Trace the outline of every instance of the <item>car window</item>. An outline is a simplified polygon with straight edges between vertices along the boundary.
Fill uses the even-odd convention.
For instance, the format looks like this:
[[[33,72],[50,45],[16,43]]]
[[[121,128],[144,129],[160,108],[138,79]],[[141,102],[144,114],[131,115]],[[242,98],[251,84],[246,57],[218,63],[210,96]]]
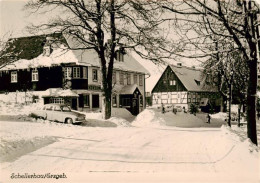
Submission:
[[[55,106],[54,109],[54,111],[61,111],[61,110],[60,106]]]
[[[46,110],[50,110],[50,112],[53,108],[53,106],[46,106]]]
[[[72,110],[67,106],[61,106],[62,111],[66,112],[70,112]]]

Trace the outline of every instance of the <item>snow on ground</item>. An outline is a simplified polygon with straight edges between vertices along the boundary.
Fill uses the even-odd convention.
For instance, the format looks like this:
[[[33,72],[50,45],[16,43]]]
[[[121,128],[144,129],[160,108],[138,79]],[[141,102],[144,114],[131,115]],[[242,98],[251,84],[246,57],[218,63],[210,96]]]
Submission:
[[[29,104],[31,105],[25,105],[20,103],[14,104],[16,103],[8,103],[10,104],[2,103],[0,101],[0,115],[11,115],[9,114],[16,115],[29,115],[33,110],[40,109],[41,106],[42,108],[42,105],[37,103]]]
[[[1,163],[1,170],[6,176],[3,180],[10,180],[11,173],[65,173],[69,179],[61,182],[73,182],[73,174],[80,175],[85,180],[88,174],[95,175],[102,172],[106,174],[108,172],[119,175],[122,173],[130,173],[136,175],[140,173],[148,175],[159,173],[167,173],[173,176],[179,173],[186,173],[180,180],[186,180],[187,176],[195,176],[193,180],[202,181],[205,176],[214,175],[214,181],[229,179],[240,181],[257,180],[259,161],[259,149],[255,146],[247,139],[243,140],[235,132],[224,126],[221,128],[194,128],[190,129],[186,128],[166,127],[162,129],[154,128],[130,127],[132,128],[94,128],[54,123],[1,122],[1,139],[5,139],[5,142],[15,142],[20,143],[23,138],[33,144],[37,142],[35,139],[46,138],[54,140],[38,146],[31,146],[31,149],[23,150],[21,144],[13,148],[13,152],[23,152],[26,154],[15,154],[10,158]],[[106,182],[110,180],[100,178],[99,182]]]
[[[192,177],[192,181],[202,182],[206,176],[209,181],[223,182],[257,182],[259,179],[259,149],[248,140],[246,136],[246,126],[239,127],[233,126],[230,128],[224,125],[220,128],[222,124],[214,118],[211,124],[206,124],[204,114],[197,114],[197,116],[181,112],[176,114],[169,112],[163,114],[159,111],[152,109],[146,109],[140,113],[132,123],[121,117],[112,117],[109,121],[128,128],[106,128],[71,125],[40,120],[32,122],[10,122],[0,121],[0,132],[1,144],[0,148],[1,158],[1,171],[5,176],[0,179],[9,182],[11,173],[66,173],[68,180],[61,179],[62,182],[76,182],[75,180],[80,177],[81,181],[93,176],[101,182],[106,182],[110,180],[101,177],[111,172],[115,175],[127,174],[125,176],[141,174],[154,182],[153,176],[159,173],[168,173],[173,179],[182,180]],[[93,120],[101,120],[101,113],[85,113]],[[119,114],[128,113],[122,109],[113,109],[113,115]],[[216,116],[221,116],[224,114],[217,114]],[[129,120],[132,116],[128,114]]]
[[[140,127],[151,127],[164,128],[165,126],[184,127],[190,128],[193,127],[219,127],[227,122],[224,122],[226,121],[215,119],[213,119],[210,124],[206,123],[207,119],[205,113],[197,113],[196,116],[190,113],[178,112],[175,114],[172,112],[161,113],[161,111],[157,109],[153,108],[147,108],[139,114],[136,118],[132,123],[133,126]]]
[[[213,118],[225,120],[227,117],[227,113],[221,112],[213,114],[209,115]]]

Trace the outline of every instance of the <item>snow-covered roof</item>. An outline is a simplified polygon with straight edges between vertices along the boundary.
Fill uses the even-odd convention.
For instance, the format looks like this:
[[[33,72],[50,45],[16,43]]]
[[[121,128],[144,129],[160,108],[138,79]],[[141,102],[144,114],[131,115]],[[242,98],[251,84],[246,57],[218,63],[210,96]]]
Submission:
[[[59,37],[62,41],[54,41],[52,46],[53,52],[49,56],[43,54],[43,46],[50,46],[48,39],[51,35],[45,35],[43,36],[36,36],[24,38],[19,38],[13,39],[10,43],[10,49],[6,49],[5,52],[9,51],[11,55],[16,55],[14,61],[0,69],[1,70],[11,70],[31,68],[40,67],[49,67],[53,65],[59,65],[63,63],[75,63],[79,65],[93,66],[100,67],[100,63],[98,55],[93,49],[85,50],[68,50],[66,46],[72,44],[72,40],[63,36]],[[130,54],[126,53],[124,56],[124,61],[120,62],[115,60],[114,65],[114,69],[126,71],[137,72],[146,74],[150,74],[137,60],[133,58]],[[6,62],[1,63],[0,59],[0,66],[6,64]],[[34,48],[35,52],[32,52]],[[37,44],[35,42],[36,40]],[[59,46],[56,45],[59,44]],[[5,59],[8,60],[8,58]]]
[[[37,57],[43,53],[43,48],[46,43],[48,38],[52,36],[52,42],[56,44],[60,44],[67,45],[67,43],[62,34],[57,33],[53,33],[55,34],[41,35],[24,37],[14,38],[9,39],[4,47],[3,46],[1,51],[0,49],[0,66],[4,65],[11,62],[15,62],[18,60],[22,59],[29,60],[33,59]]]
[[[30,60],[25,59],[21,59],[11,64],[9,64],[2,68],[0,70],[8,70],[25,69],[29,68],[46,67],[50,67],[53,65],[59,65],[63,63],[78,63],[78,61],[77,59],[71,50],[66,50],[61,48],[57,48],[48,56],[42,54],[37,57]]]
[[[42,96],[43,97],[78,97],[79,95],[72,91],[73,90],[67,89],[63,90],[62,88],[49,88],[51,89],[47,89]]]
[[[131,84],[133,85],[127,85],[122,88],[120,92],[120,94],[133,94],[134,93],[137,88],[138,90],[138,86],[135,84]]]
[[[133,94],[137,88],[138,89],[140,93],[142,91],[139,89],[137,84],[132,84],[130,85],[125,85],[127,86],[119,85],[115,85],[112,90],[114,93],[119,94]]]
[[[209,86],[205,84],[205,78],[203,78],[202,71],[202,70],[190,67],[182,66],[169,65],[176,75],[180,80],[188,91],[216,91],[216,88],[212,87],[209,87]]]

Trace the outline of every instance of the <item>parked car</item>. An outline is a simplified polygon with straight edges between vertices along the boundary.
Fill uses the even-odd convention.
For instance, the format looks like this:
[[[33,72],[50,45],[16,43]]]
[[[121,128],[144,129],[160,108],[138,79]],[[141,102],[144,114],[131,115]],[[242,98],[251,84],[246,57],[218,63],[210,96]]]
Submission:
[[[85,121],[85,115],[71,110],[69,106],[62,104],[45,104],[42,109],[31,112],[30,116],[37,118],[44,119],[66,123],[73,124],[77,123],[81,123]]]

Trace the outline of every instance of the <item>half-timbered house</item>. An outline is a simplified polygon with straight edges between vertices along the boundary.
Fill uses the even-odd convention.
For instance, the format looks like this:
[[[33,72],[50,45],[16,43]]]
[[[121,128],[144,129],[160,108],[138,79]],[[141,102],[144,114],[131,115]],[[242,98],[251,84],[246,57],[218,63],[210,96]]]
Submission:
[[[182,66],[181,64],[176,65],[178,66],[173,65],[169,65],[165,70],[156,84],[152,91],[152,104],[155,105],[168,104],[181,107],[188,110],[190,105],[193,103],[201,107],[202,110],[207,111],[209,110],[209,107],[213,107],[216,111],[220,111],[221,97],[218,91],[217,93],[216,87],[210,85],[210,81],[206,81],[203,76],[202,70],[191,67]]]

